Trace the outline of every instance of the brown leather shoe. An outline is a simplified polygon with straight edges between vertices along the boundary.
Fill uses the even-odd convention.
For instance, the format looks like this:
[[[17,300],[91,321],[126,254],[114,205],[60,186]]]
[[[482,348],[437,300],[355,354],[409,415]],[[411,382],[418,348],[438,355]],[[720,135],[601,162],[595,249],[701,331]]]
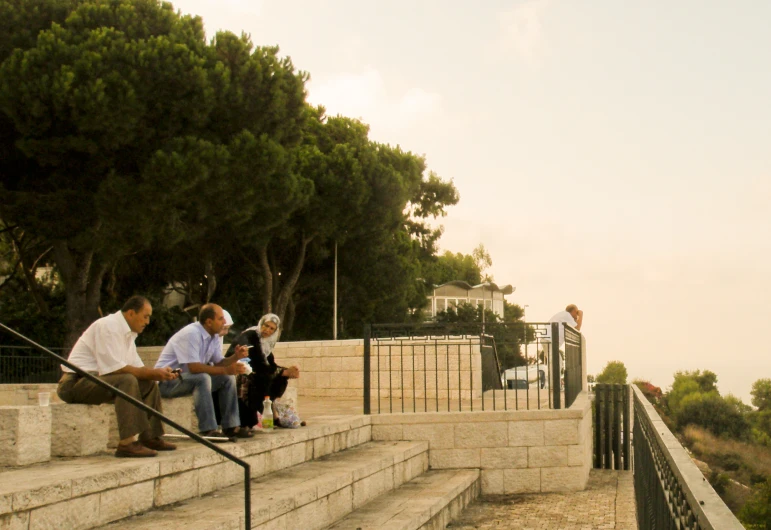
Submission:
[[[167,442],[159,437],[149,440],[145,441],[141,441],[141,444],[150,449],[157,451],[172,451],[177,449],[177,445]]]
[[[133,442],[124,445],[120,444],[116,447],[115,456],[118,457],[137,458],[144,457],[153,457],[157,456],[157,452],[154,450],[144,446],[141,442]]]

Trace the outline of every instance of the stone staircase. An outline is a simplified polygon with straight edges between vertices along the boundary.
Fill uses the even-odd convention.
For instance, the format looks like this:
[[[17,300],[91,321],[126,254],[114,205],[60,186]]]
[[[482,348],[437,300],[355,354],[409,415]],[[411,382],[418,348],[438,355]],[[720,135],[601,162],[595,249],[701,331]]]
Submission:
[[[373,441],[370,416],[333,416],[314,418],[309,427],[258,434],[255,438],[221,446],[251,465],[251,528],[269,529],[444,528],[466,505],[479,495],[481,486],[479,469],[429,470],[429,441]],[[195,442],[182,442],[177,451],[162,453],[151,459],[117,459],[105,451],[89,456],[51,457],[50,461],[16,467],[0,467],[0,529],[163,529],[190,528],[203,529],[244,529],[243,468]]]

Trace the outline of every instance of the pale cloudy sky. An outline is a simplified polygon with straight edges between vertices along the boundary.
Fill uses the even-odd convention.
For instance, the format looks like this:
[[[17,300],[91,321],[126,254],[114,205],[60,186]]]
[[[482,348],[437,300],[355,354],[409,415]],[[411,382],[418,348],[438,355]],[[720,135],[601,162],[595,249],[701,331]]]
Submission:
[[[719,389],[749,400],[749,387],[756,378],[771,377],[768,330],[771,319],[769,265],[771,254],[771,30],[771,3],[766,0],[653,0],[620,2],[616,0],[388,0],[177,1],[173,4],[184,12],[202,15],[210,37],[219,28],[249,33],[257,45],[279,45],[299,69],[310,72],[309,100],[325,105],[329,113],[358,117],[371,125],[371,137],[425,155],[430,169],[455,182],[462,199],[444,220],[443,249],[468,253],[481,241],[491,251],[495,281],[517,286],[509,301],[527,306],[528,321],[545,320],[570,302],[584,308],[590,372],[598,372],[608,360],[623,360],[633,377],[642,377],[666,388],[675,369],[710,369],[717,372]]]

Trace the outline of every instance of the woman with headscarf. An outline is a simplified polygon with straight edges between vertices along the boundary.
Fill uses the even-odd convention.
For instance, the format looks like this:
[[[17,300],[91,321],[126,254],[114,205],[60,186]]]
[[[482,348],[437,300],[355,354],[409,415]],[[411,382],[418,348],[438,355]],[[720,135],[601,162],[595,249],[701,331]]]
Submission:
[[[266,314],[260,320],[257,326],[246,329],[232,342],[226,354],[226,358],[233,354],[237,345],[246,345],[251,347],[249,351],[249,362],[253,373],[239,375],[237,379],[241,425],[252,427],[257,423],[257,412],[262,414],[264,397],[269,396],[272,401],[282,396],[287,387],[289,379],[299,378],[299,368],[295,366],[287,368],[277,365],[274,358],[273,350],[280,336],[280,318],[274,314]]]

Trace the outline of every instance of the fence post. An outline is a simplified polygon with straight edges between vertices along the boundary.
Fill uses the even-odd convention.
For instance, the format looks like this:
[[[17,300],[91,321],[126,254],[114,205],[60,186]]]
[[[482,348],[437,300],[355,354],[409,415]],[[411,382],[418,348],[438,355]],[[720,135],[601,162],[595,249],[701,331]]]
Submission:
[[[553,408],[556,409],[561,409],[561,399],[560,401],[561,391],[560,357],[559,348],[560,344],[559,337],[560,323],[551,323],[551,358],[549,361],[552,367],[552,386]]]
[[[370,324],[365,324],[364,329],[364,341],[363,364],[364,368],[363,381],[363,413],[367,415],[371,414],[370,392],[371,380],[370,382],[371,370],[370,362],[371,344],[371,331],[372,329]]]
[[[624,436],[624,470],[631,470],[631,444],[630,417],[632,413],[631,404],[631,394],[632,392],[631,385],[625,385],[624,390],[624,398],[623,402],[624,414],[624,424],[623,428]]]
[[[595,394],[595,398],[593,402],[593,413],[594,459],[594,468],[598,469],[602,468],[601,437],[602,428],[601,423],[601,410],[602,394],[603,390],[601,385],[596,384],[594,388]]]

